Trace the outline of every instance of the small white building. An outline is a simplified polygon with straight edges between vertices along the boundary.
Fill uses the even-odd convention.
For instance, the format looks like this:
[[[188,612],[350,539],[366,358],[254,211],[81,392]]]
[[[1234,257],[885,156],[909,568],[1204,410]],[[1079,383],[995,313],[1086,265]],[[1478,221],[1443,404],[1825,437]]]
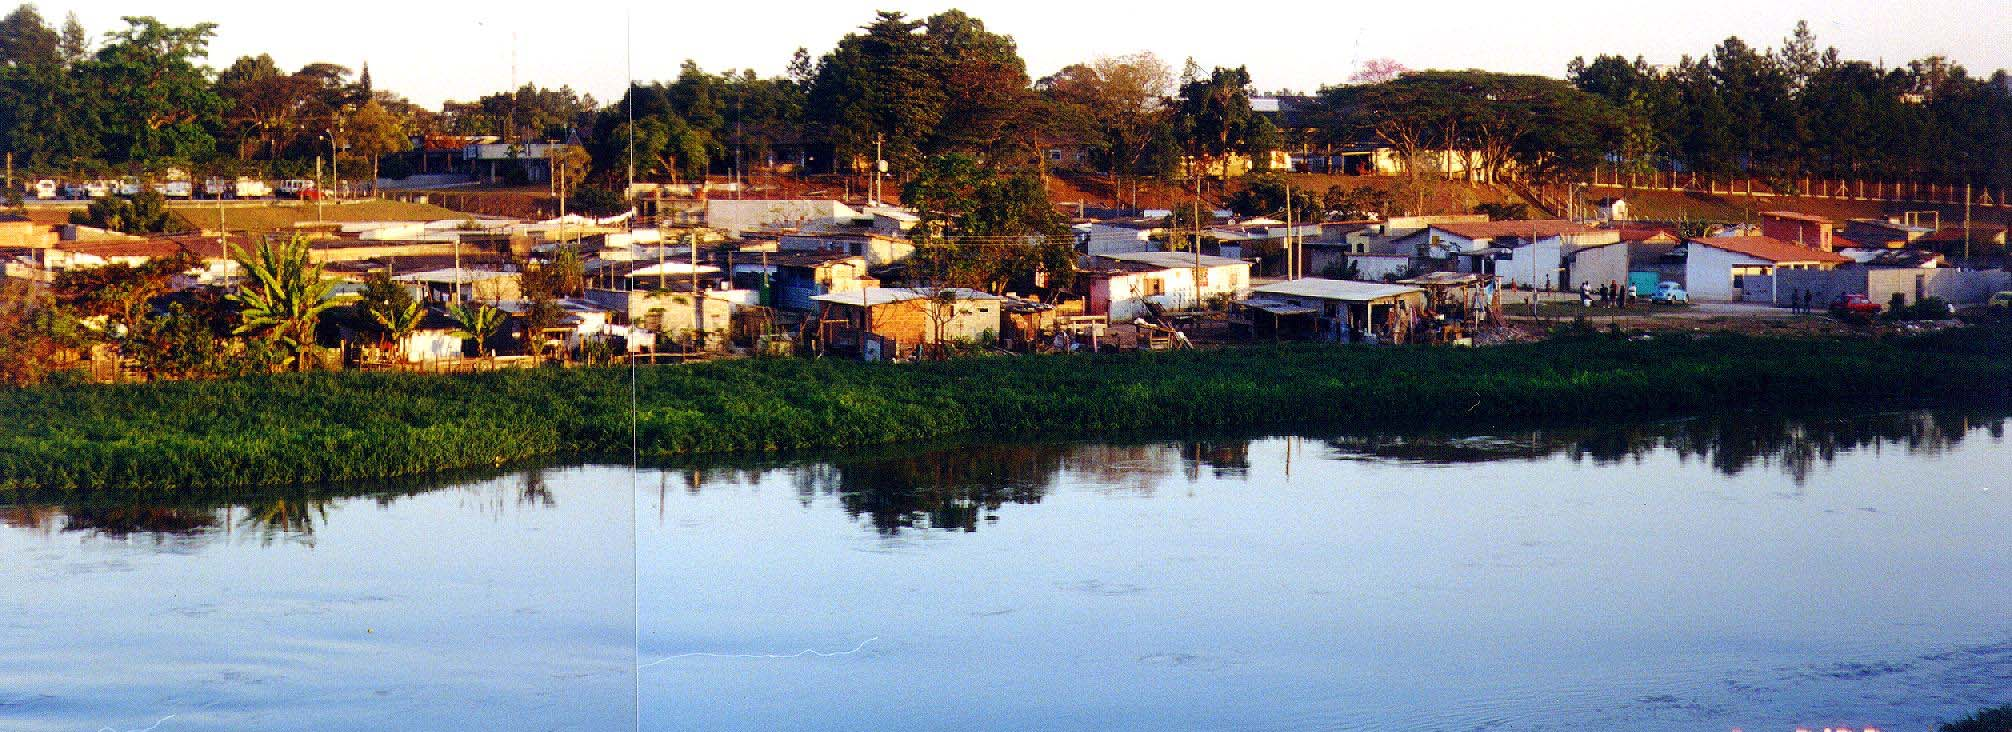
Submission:
[[[1188,253],[1159,252],[1113,253],[1089,257],[1078,277],[1085,286],[1089,314],[1107,314],[1114,321],[1126,321],[1148,313],[1148,303],[1165,310],[1193,309],[1212,300],[1241,298],[1250,288],[1250,263],[1237,259]]]
[[[1749,235],[1687,239],[1681,247],[1685,252],[1685,288],[1690,298],[1697,300],[1732,300],[1745,288],[1745,278],[1753,276],[1772,277],[1780,269],[1828,270],[1852,261],[1848,258],[1835,253],[1803,246],[1765,236]]]
[[[1568,283],[1567,255],[1585,248],[1610,244],[1620,241],[1620,232],[1562,220],[1529,220],[1433,224],[1404,241],[1418,240],[1419,257],[1435,260],[1450,260],[1453,271],[1495,275],[1499,280],[1525,287],[1560,289]]]

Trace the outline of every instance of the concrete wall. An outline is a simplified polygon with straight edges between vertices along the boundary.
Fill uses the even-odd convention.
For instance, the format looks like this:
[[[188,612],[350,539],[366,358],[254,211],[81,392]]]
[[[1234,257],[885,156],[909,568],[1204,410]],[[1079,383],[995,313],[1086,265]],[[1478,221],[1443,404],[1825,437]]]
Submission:
[[[1511,249],[1507,258],[1495,260],[1494,265],[1496,277],[1523,287],[1539,287],[1558,290],[1561,264],[1560,240],[1554,237],[1539,240],[1533,245],[1520,246]]]
[[[1085,244],[1085,254],[1129,253],[1152,251],[1156,248],[1149,238],[1149,230],[1127,227],[1092,224],[1088,232]]]
[[[1772,262],[1711,247],[1692,245],[1687,247],[1685,289],[1692,300],[1731,300],[1741,293],[1735,289],[1731,272],[1733,266],[1772,266]]]
[[[1357,279],[1367,281],[1382,281],[1392,275],[1401,276],[1410,272],[1412,262],[1410,257],[1387,255],[1373,255],[1351,254],[1346,257],[1347,261],[1355,263],[1358,269]],[[1318,275],[1322,270],[1313,268],[1312,273]]]
[[[1895,293],[1901,294],[1906,304],[1913,304],[1923,297],[1938,297],[1958,305],[1981,304],[1993,293],[2012,289],[2012,273],[2001,270],[1973,271],[1945,269],[1850,267],[1831,271],[1799,270],[1780,270],[1774,278],[1751,278],[1746,290],[1747,299],[1787,306],[1793,293],[1802,289],[1815,292],[1817,304],[1827,304],[1846,294],[1861,294],[1882,305],[1888,304]],[[1771,291],[1769,286],[1775,278],[1779,280],[1779,287]]]
[[[809,222],[854,214],[851,208],[837,201],[809,199],[801,200],[746,200],[714,199],[707,202],[707,226],[723,230],[730,236],[737,236],[750,229],[778,226],[798,226]]]
[[[1616,244],[1582,249],[1572,255],[1569,272],[1570,280],[1567,288],[1576,289],[1583,283],[1591,285],[1596,289],[1611,282],[1625,285],[1628,281],[1629,263],[1628,244]]]
[[[1867,270],[1867,294],[1876,302],[1887,303],[1896,292],[1904,297],[1907,304],[1913,304],[1923,297],[1939,297],[1946,301],[1960,305],[1984,303],[1994,292],[2012,289],[2012,274],[2002,270],[1980,271],[1967,271],[1950,269],[1875,268]]]

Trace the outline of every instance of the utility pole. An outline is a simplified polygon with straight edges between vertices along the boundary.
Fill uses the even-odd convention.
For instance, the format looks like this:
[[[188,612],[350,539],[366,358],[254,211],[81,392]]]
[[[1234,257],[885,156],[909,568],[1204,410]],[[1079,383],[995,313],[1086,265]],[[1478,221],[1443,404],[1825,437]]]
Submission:
[[[317,223],[321,223],[323,219],[322,201],[326,194],[326,190],[317,190],[315,197],[316,203]],[[321,156],[317,153],[315,159],[315,184],[317,187],[321,186],[322,176],[322,161]]]
[[[876,158],[874,165],[874,176],[872,190],[872,203],[877,206],[880,202],[882,193],[881,186],[881,178],[887,166],[883,154],[884,134],[877,133],[875,143]]]
[[[554,157],[557,148],[549,139],[547,142],[546,155],[548,162],[548,176],[554,189],[557,193],[557,205],[559,214],[558,223],[558,238],[561,246],[565,244],[566,210],[566,202],[563,164],[559,159]]]
[[[1537,236],[1536,225],[1533,221],[1531,225],[1531,237],[1529,249],[1531,264],[1532,279],[1530,285],[1531,295],[1530,299],[1531,315],[1535,319],[1538,315],[1537,277],[1538,273],[1537,258]]]
[[[1969,264],[1971,249],[1971,217],[1972,183],[1966,180],[1963,224],[1964,232],[1964,267]]]
[[[705,342],[703,294],[699,279],[699,260],[698,251],[699,241],[695,230],[688,229],[688,240],[690,244],[691,279],[694,314],[693,330],[696,350],[704,350]]]
[[[1284,244],[1285,253],[1287,258],[1286,265],[1286,275],[1289,280],[1296,279],[1295,272],[1295,260],[1293,248],[1294,221],[1292,203],[1292,187],[1289,182],[1285,186],[1285,212],[1286,234]]]

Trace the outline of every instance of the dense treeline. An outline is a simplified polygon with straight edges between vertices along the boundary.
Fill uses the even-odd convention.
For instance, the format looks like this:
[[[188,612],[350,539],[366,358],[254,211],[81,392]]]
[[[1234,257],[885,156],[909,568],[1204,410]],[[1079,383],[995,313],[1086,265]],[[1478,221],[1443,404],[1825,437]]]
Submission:
[[[1893,69],[1842,57],[1836,48],[1820,48],[1805,22],[1775,50],[1756,49],[1737,38],[1728,38],[1706,55],[1661,67],[1613,54],[1574,60],[1567,69],[1573,84],[1608,101],[1621,114],[1619,144],[1612,149],[1624,168],[1753,174],[1786,182],[1805,175],[1908,180],[2012,186],[2012,80],[2002,68],[1981,79],[1946,57],[1930,56]]]
[[[634,392],[623,369],[540,369],[447,378],[387,373],[329,373],[119,386],[46,386],[0,393],[0,486],[80,491],[172,491],[251,483],[299,483],[387,477],[493,465],[540,456],[626,456],[633,436],[645,455],[859,446],[968,435],[1082,435],[1114,430],[1356,421],[1386,423],[1695,413],[1735,404],[1755,407],[1917,401],[1999,402],[2012,396],[2012,332],[1962,330],[1909,339],[1781,339],[1717,336],[1637,342],[1599,336],[1483,349],[1349,349],[1304,345],[1100,356],[1087,355],[968,360],[900,366],[792,358],[639,369]],[[1806,379],[1811,363],[1824,363],[1824,379]]]
[[[381,155],[406,149],[408,132],[429,122],[431,114],[394,95],[373,89],[367,67],[359,77],[343,66],[316,62],[291,73],[278,68],[269,56],[243,57],[219,72],[204,64],[215,24],[172,27],[149,17],[132,17],[94,42],[72,13],[59,31],[49,26],[32,4],[23,4],[0,20],[0,151],[11,153],[17,170],[67,174],[158,174],[169,168],[199,169],[221,173],[256,171],[278,177],[307,177],[315,156],[337,148],[354,168],[345,174],[361,177]]]
[[[381,159],[402,175],[401,152],[415,133],[493,134],[516,140],[578,140],[589,147],[595,181],[610,187],[628,177],[632,137],[639,180],[678,180],[779,166],[815,172],[861,173],[871,168],[877,142],[897,184],[923,174],[931,158],[963,154],[990,170],[1019,174],[1044,171],[1051,154],[1126,178],[1192,175],[1241,153],[1263,168],[1268,148],[1376,142],[1390,146],[1413,174],[1444,166],[1434,150],[1470,150],[1486,178],[1576,178],[1595,166],[1754,175],[1789,185],[1805,174],[2012,186],[2012,79],[2002,69],[1982,78],[1938,55],[1887,68],[1820,48],[1805,23],[1773,50],[1730,37],[1706,54],[1664,67],[1614,54],[1573,60],[1566,80],[1480,71],[1411,71],[1385,58],[1322,92],[1282,130],[1251,109],[1251,74],[1242,67],[1202,69],[1190,61],[1179,73],[1150,54],[1096,57],[1032,78],[1012,37],[989,31],[980,19],[953,9],[918,19],[882,11],[820,56],[800,48],[779,77],[735,69],[715,74],[688,60],[672,80],[637,84],[606,107],[590,95],[529,84],[426,111],[372,85],[369,74],[328,62],[281,70],[268,55],[245,56],[216,71],[204,64],[214,24],[174,27],[140,16],[95,39],[72,16],[57,29],[27,3],[0,20],[0,145],[23,170],[141,174],[176,167],[303,176],[330,146],[356,176]]]

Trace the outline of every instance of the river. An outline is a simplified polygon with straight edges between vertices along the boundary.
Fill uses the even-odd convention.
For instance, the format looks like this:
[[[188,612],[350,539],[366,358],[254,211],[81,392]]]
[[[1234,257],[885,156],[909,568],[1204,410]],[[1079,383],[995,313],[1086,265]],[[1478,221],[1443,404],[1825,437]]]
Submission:
[[[161,502],[22,497],[0,510],[0,729],[39,730],[849,730],[1086,729],[1109,730],[1763,730],[1834,727],[1918,730],[2012,698],[2012,453],[2001,414],[1913,412],[1797,418],[1752,415],[1580,428],[906,447],[784,460],[721,460],[702,465],[536,467],[406,485],[239,494]]]

